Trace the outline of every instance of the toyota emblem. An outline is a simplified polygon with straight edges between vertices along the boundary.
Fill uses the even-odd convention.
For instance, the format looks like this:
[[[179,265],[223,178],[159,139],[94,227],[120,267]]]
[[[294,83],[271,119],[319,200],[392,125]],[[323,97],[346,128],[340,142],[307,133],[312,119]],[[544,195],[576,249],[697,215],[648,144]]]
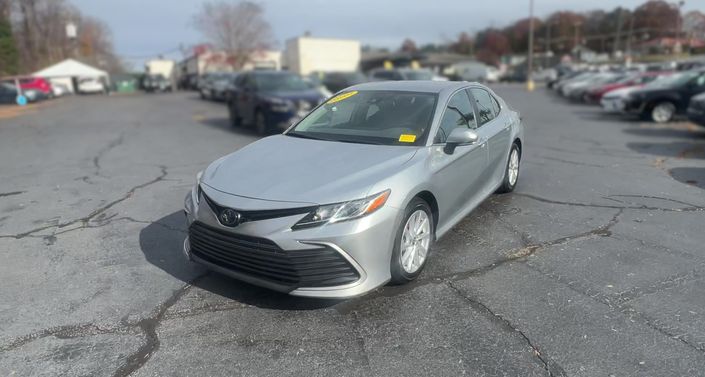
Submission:
[[[241,220],[241,214],[233,209],[227,208],[221,211],[219,215],[219,220],[223,225],[231,227],[237,226]]]

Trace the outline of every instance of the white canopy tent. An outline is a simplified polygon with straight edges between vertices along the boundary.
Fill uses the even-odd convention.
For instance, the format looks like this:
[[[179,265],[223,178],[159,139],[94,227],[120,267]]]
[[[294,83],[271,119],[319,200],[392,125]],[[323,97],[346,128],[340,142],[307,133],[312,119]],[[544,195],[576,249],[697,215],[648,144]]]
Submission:
[[[42,77],[48,79],[53,83],[59,83],[68,87],[72,92],[76,92],[76,83],[79,78],[95,78],[103,81],[105,85],[109,85],[109,74],[105,71],[101,70],[80,62],[73,59],[67,59],[63,61],[43,69],[34,73],[33,76]]]

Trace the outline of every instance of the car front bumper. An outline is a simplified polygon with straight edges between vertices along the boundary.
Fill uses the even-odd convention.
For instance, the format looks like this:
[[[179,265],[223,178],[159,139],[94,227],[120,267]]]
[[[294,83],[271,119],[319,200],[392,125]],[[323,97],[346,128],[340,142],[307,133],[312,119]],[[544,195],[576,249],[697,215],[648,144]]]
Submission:
[[[612,113],[616,113],[623,112],[625,108],[625,104],[623,99],[619,98],[607,98],[603,97],[600,102],[601,106],[604,111]]]
[[[270,130],[275,131],[282,132],[288,129],[292,124],[296,123],[309,113],[308,111],[302,110],[280,111],[275,111],[270,109],[265,112],[265,118],[267,126]]]
[[[692,106],[688,108],[687,112],[687,116],[690,121],[698,125],[705,127],[705,109],[694,108]]]
[[[390,271],[391,254],[401,211],[389,206],[383,207],[374,213],[360,219],[297,230],[290,228],[307,213],[290,216],[245,222],[235,227],[226,227],[220,223],[214,210],[203,198],[203,193],[219,205],[244,211],[273,209],[274,202],[240,197],[221,193],[202,185],[202,195],[196,188],[187,196],[185,208],[189,233],[183,248],[187,258],[208,268],[239,280],[292,295],[323,298],[347,298],[361,295],[386,283],[391,278]],[[269,275],[273,267],[279,265],[280,261],[274,260],[272,265],[262,265],[259,261],[274,255],[293,257],[317,251],[328,253],[324,258],[335,259],[348,276],[351,267],[358,274],[354,281],[347,280],[341,284],[332,284],[308,286],[301,271],[300,283],[289,282],[283,283]],[[203,241],[194,241],[194,237],[204,237],[193,232],[202,227],[217,232],[215,242],[222,242],[221,235],[237,237],[254,237],[272,244],[277,250],[274,254],[256,250],[247,250],[250,254],[244,258],[256,258],[255,265],[242,257],[242,250],[227,250],[221,247],[217,252],[221,255],[231,252],[239,254],[227,264],[200,254],[197,248],[203,246]],[[311,256],[307,261],[314,263],[324,263]],[[308,272],[314,267],[307,265]],[[257,266],[255,270],[247,267]],[[327,275],[332,270],[325,270]]]

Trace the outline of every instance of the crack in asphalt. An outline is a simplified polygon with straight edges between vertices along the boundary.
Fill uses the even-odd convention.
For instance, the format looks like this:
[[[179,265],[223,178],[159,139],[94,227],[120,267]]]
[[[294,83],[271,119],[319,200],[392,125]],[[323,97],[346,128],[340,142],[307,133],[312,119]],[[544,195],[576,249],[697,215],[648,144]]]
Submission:
[[[174,231],[186,234],[188,232],[181,228],[174,227],[164,223],[157,221],[140,220],[127,216],[117,218],[115,213],[115,215],[101,219],[99,223],[92,224],[88,223],[82,225],[78,227],[68,229],[56,232],[51,235],[41,237],[46,240],[49,239],[56,241],[56,236],[82,229],[92,229],[101,228],[116,222],[125,221],[134,223],[151,225],[152,224],[160,226],[168,230]]]
[[[127,376],[141,367],[159,347],[160,343],[156,329],[166,317],[167,310],[177,303],[196,283],[210,274],[207,272],[196,277],[176,290],[163,302],[150,312],[154,313],[136,322],[130,322],[124,319],[116,325],[101,326],[91,323],[68,325],[53,327],[41,330],[15,338],[8,343],[0,346],[0,352],[12,351],[34,341],[51,336],[61,339],[69,339],[104,334],[131,334],[135,335],[142,334],[146,337],[146,342],[134,353],[127,358],[125,363],[115,371],[114,376]],[[179,316],[169,316],[170,320]]]
[[[12,192],[0,193],[0,198],[2,197],[6,197],[10,196],[19,195],[24,193],[27,191],[16,191]]]
[[[592,167],[601,168],[607,168],[607,166],[597,164],[593,164],[581,162],[574,161],[558,158],[546,156],[537,155],[536,158],[563,163],[566,164],[578,166]]]
[[[363,358],[363,361],[368,370],[372,371],[369,355],[366,348],[366,344],[364,336],[360,332],[360,319],[357,312],[352,312],[352,316],[353,318],[352,322],[353,326],[353,330],[356,336],[356,343],[359,348]]]
[[[532,350],[533,355],[538,358],[543,367],[550,376],[568,376],[561,366],[542,353],[540,349],[528,336],[500,314],[494,312],[489,307],[478,300],[471,297],[454,285],[452,281],[446,280],[445,284],[460,297],[470,303],[471,306],[486,313],[501,327],[507,331],[519,334]]]
[[[6,352],[16,349],[34,341],[51,336],[61,339],[68,339],[103,334],[126,334],[130,333],[127,328],[121,326],[115,327],[103,327],[90,323],[84,323],[86,324],[69,325],[54,327],[45,329],[29,334],[17,338],[7,344],[0,347],[0,352]]]
[[[99,151],[93,159],[93,163],[95,170],[94,175],[99,177],[102,168],[100,162],[104,155],[113,149],[123,144],[124,140],[125,132],[124,132],[119,135],[119,137],[112,141],[106,146]]]
[[[124,363],[113,373],[113,377],[123,377],[131,375],[145,365],[159,348],[161,343],[157,333],[157,329],[164,318],[167,310],[178,302],[199,280],[208,275],[208,272],[195,278],[190,282],[173,292],[171,296],[156,308],[153,315],[142,319],[134,324],[130,324],[125,321],[124,325],[139,328],[146,337],[146,342],[135,352],[127,357]]]
[[[50,224],[13,235],[0,235],[0,238],[8,238],[21,239],[42,231],[49,229],[62,229],[73,225],[80,224],[79,228],[89,226],[90,221],[103,214],[109,209],[118,204],[130,198],[138,190],[159,182],[163,180],[168,175],[167,166],[159,166],[161,171],[160,175],[153,179],[138,185],[134,186],[123,196],[99,207],[86,216],[62,223]]]
[[[602,198],[623,204],[623,206],[602,204],[589,203],[565,201],[554,200],[527,193],[514,193],[515,196],[524,197],[545,203],[570,206],[583,207],[613,209],[650,210],[668,212],[683,212],[704,211],[705,207],[667,198],[653,196],[635,195],[611,195]],[[678,208],[672,208],[658,207],[643,205],[634,205],[637,204],[618,200],[614,197],[626,197],[663,200],[686,205],[686,207]]]
[[[692,349],[705,353],[705,344],[693,344],[687,338],[686,332],[682,331],[672,331],[661,326],[650,318],[639,312],[636,309],[629,305],[629,301],[640,296],[629,297],[627,301],[621,301],[621,297],[607,294],[593,288],[589,285],[576,280],[571,281],[567,281],[559,274],[541,267],[530,264],[526,264],[527,267],[565,286],[570,290],[574,292],[590,299],[628,317],[631,322],[637,322],[646,326],[669,338],[677,340]],[[666,287],[672,287],[667,281],[671,279],[678,282],[672,285],[681,283],[679,278],[668,278],[664,281]],[[644,294],[656,293],[669,288],[663,288],[652,291],[645,291]],[[690,271],[694,274],[697,272]]]
[[[426,277],[410,282],[404,285],[386,286],[381,287],[370,293],[357,299],[353,299],[336,306],[336,310],[342,314],[346,314],[353,311],[359,304],[369,301],[378,297],[390,297],[405,293],[429,284],[437,284],[446,281],[457,281],[464,280],[471,277],[482,275],[506,264],[526,259],[528,257],[547,247],[554,246],[567,243],[572,241],[591,238],[596,236],[601,237],[610,237],[612,234],[611,228],[617,224],[624,209],[619,209],[606,224],[591,230],[546,241],[526,246],[519,249],[508,256],[486,265],[468,270]]]

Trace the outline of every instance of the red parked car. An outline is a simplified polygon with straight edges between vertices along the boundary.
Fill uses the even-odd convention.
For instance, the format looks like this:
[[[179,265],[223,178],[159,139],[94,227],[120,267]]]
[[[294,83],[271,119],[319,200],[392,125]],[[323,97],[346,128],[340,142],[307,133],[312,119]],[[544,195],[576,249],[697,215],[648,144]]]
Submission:
[[[48,80],[40,77],[27,77],[19,79],[20,88],[24,90],[31,89],[36,90],[49,97],[53,96],[53,92],[52,87]]]
[[[584,98],[591,103],[599,103],[603,96],[607,93],[613,90],[629,87],[645,85],[663,75],[670,74],[670,72],[652,72],[650,71],[631,75],[621,80],[616,82],[598,86],[592,88],[586,93]]]

